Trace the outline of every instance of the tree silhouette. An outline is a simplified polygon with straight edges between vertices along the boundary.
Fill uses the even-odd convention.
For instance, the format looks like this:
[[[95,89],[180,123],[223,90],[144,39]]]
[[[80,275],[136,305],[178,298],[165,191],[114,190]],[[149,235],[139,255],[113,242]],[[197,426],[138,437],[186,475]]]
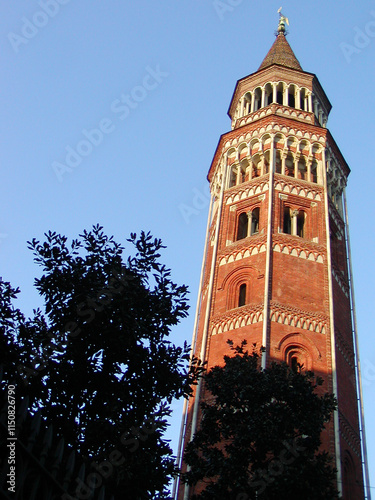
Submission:
[[[183,461],[191,467],[183,476],[183,481],[191,485],[197,485],[194,499],[241,500],[253,499],[276,500],[323,500],[331,500],[338,497],[334,486],[335,472],[327,453],[319,451],[321,433],[336,406],[336,401],[333,395],[326,393],[319,395],[316,390],[324,382],[310,371],[305,373],[298,366],[294,370],[284,363],[273,363],[263,371],[259,367],[259,354],[245,350],[246,341],[236,348],[229,342],[234,352],[233,357],[225,356],[223,366],[214,366],[204,377],[206,394],[205,401],[201,403],[202,417],[198,431],[186,448]]]
[[[187,363],[190,352],[188,346],[178,347],[169,340],[171,328],[187,315],[187,287],[174,284],[169,271],[160,261],[161,241],[143,232],[138,237],[133,233],[128,241],[135,249],[135,254],[123,260],[123,247],[105,234],[99,224],[68,244],[66,237],[52,232],[47,233],[45,242],[31,241],[28,246],[34,253],[36,263],[43,268],[43,275],[35,280],[35,284],[45,303],[45,316],[37,310],[33,319],[27,321],[18,310],[10,306],[17,292],[3,282],[3,306],[0,313],[1,343],[8,352],[7,379],[17,378],[22,392],[31,395],[32,410],[41,412],[44,419],[53,424],[55,431],[64,436],[65,442],[75,448],[90,466],[90,472],[106,480],[106,491],[117,499],[169,498],[166,487],[175,471],[171,448],[164,437],[172,399],[188,395],[201,369],[195,358],[189,371]],[[78,481],[70,493],[75,498],[87,498],[89,488],[95,489],[94,481]]]

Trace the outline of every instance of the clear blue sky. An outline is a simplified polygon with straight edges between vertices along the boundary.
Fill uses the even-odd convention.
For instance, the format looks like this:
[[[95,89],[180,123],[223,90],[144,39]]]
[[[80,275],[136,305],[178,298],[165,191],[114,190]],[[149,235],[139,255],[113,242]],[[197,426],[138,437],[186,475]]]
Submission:
[[[47,0],[19,0],[0,4],[1,75],[0,86],[1,117],[0,222],[0,275],[22,289],[19,305],[27,314],[41,302],[33,287],[33,279],[39,272],[25,243],[51,229],[73,238],[84,229],[98,222],[123,243],[131,231],[149,230],[168,246],[162,258],[172,268],[175,281],[189,285],[191,292],[191,316],[173,332],[175,343],[190,342],[202,255],[207,214],[206,175],[220,135],[230,129],[230,121],[226,114],[236,80],[256,71],[273,42],[280,1],[255,2],[248,0],[181,0],[177,1],[65,0],[48,4]],[[369,0],[338,2],[288,0],[283,5],[283,12],[291,19],[288,39],[304,70],[317,75],[333,106],[328,126],[352,170],[347,186],[361,356],[363,366],[369,459],[373,487],[375,483],[375,427],[371,425],[375,417],[375,345],[371,312],[374,308],[373,224],[375,173],[372,146],[374,140],[375,4]],[[182,406],[176,404],[171,434],[176,445]],[[190,216],[183,216],[181,204],[194,210]],[[88,149],[85,134],[97,144]],[[71,154],[79,149],[81,157]]]

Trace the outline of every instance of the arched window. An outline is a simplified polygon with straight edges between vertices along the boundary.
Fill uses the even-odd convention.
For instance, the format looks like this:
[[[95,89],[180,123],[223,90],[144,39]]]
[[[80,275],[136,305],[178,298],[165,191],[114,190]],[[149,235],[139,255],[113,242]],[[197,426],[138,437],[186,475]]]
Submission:
[[[245,182],[246,178],[246,167],[247,163],[246,160],[244,160],[241,165],[240,168],[240,181],[241,183]]]
[[[241,284],[239,288],[238,301],[238,307],[241,307],[245,305],[246,303],[246,284]]]
[[[311,167],[311,177],[310,181],[316,183],[317,183],[317,164],[316,160],[313,160]]]
[[[251,229],[250,234],[253,235],[258,233],[259,231],[259,217],[260,211],[259,207],[254,209],[253,208],[251,215]]]
[[[297,216],[297,225],[296,232],[299,237],[303,238],[305,233],[305,212],[300,210]]]
[[[305,89],[301,89],[300,94],[300,106],[301,110],[307,111],[306,104],[306,94]]]
[[[260,109],[261,108],[262,92],[260,87],[257,87],[254,92],[254,111],[256,111]]]
[[[292,154],[290,153],[289,152],[286,159],[285,168],[285,175],[289,176],[294,177],[294,159]]]
[[[244,115],[246,115],[250,113],[251,111],[251,101],[252,99],[251,94],[249,91],[244,97]]]
[[[355,493],[355,486],[357,482],[356,479],[355,468],[353,460],[351,455],[348,450],[345,450],[343,464],[344,462],[343,473],[343,488],[344,498],[348,500],[355,500],[357,497]]]
[[[236,168],[234,167],[232,167],[230,171],[229,187],[232,187],[236,185],[237,179]]]
[[[290,359],[290,363],[291,369],[295,372],[299,372],[301,368],[301,364],[299,363],[298,358],[296,355],[293,355]]]
[[[271,84],[269,82],[265,87],[265,105],[267,106],[273,103],[273,89]]]
[[[304,157],[302,155],[298,163],[298,178],[302,180],[306,180],[307,178],[307,172],[306,161]]]
[[[296,372],[300,372],[304,370],[309,369],[309,358],[308,354],[303,347],[296,345],[292,345],[285,351],[285,362],[289,365],[292,370]]]
[[[276,152],[276,159],[275,172],[281,174],[282,166],[281,158],[281,154],[280,150],[277,149]]]
[[[253,157],[253,167],[252,178],[255,178],[260,176],[261,174],[261,160],[260,155],[257,155]]]
[[[295,86],[293,85],[291,85],[288,90],[288,106],[291,107],[295,108]]]
[[[283,84],[281,83],[279,83],[277,87],[277,103],[282,105],[283,103]]]
[[[238,220],[237,233],[237,238],[235,239],[239,240],[243,239],[247,237],[248,229],[248,218],[247,214],[243,212],[239,216]]]
[[[292,234],[292,225],[290,208],[289,207],[285,207],[284,209],[283,218],[283,233],[290,234]]]

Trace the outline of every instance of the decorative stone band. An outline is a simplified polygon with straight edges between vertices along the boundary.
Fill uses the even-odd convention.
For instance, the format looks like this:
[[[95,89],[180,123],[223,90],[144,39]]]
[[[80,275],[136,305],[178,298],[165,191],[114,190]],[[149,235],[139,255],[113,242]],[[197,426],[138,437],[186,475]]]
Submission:
[[[327,330],[327,326],[328,318],[321,314],[316,314],[308,312],[295,308],[287,307],[272,301],[270,307],[270,317],[271,321],[287,325],[292,327],[309,331],[321,334],[325,334]],[[215,335],[238,329],[249,325],[263,321],[263,304],[250,305],[235,309],[223,315],[213,318],[211,325],[211,334]]]
[[[324,263],[324,258],[321,252],[315,249],[310,249],[307,245],[302,248],[300,246],[296,246],[296,237],[290,237],[291,242],[283,242],[279,241],[274,243],[272,251],[319,263]],[[266,246],[264,242],[254,238],[254,242],[247,242],[246,246],[237,247],[228,252],[223,255],[219,256],[219,266],[222,266],[234,262],[262,253],[266,251]],[[287,239],[283,234],[283,239]],[[226,248],[228,249],[229,245]]]
[[[339,409],[339,422],[340,434],[345,440],[355,454],[361,459],[361,448],[360,437],[353,428],[349,422],[345,417]]]
[[[347,298],[349,297],[349,286],[347,282],[339,271],[332,267],[332,274],[339,286]]]
[[[355,366],[354,357],[354,353],[353,346],[348,343],[343,337],[339,330],[336,328],[335,332],[336,340],[336,346],[339,351],[342,355],[350,367],[354,370]]]
[[[235,309],[230,312],[213,319],[212,324],[211,334],[214,335],[237,329],[242,327],[263,321],[263,304],[250,304],[250,305]]]
[[[295,119],[314,124],[315,120],[314,115],[311,113],[305,112],[301,110],[290,108],[280,105],[279,106],[271,105],[270,107],[264,108],[246,116],[238,119],[234,121],[234,128],[238,128],[270,115],[275,114],[286,117]]]
[[[345,228],[343,218],[334,206],[331,200],[330,199],[329,208],[329,215],[330,215],[337,226],[341,234],[341,237],[344,237],[345,232]]]
[[[317,314],[296,308],[286,306],[271,300],[270,311],[270,317],[271,321],[316,333],[325,334],[327,330],[328,320],[328,316],[321,314],[322,313]]]
[[[273,248],[273,252],[279,252],[284,254],[293,256],[307,260],[313,261],[319,263],[324,263],[323,257],[320,253],[303,249],[296,247],[292,241],[290,245],[276,243]]]
[[[253,181],[249,181],[249,183],[242,185],[229,195],[227,195],[226,201],[226,205],[230,205],[239,201],[250,198],[254,196],[263,192],[268,191],[269,187],[268,180],[268,174],[265,174],[261,180]]]
[[[232,252],[222,257],[219,262],[219,266],[220,266],[246,258],[266,251],[266,247],[265,243],[259,243],[250,246],[250,245],[246,248],[242,248]]]
[[[275,177],[275,190],[290,194],[295,195],[316,201],[322,201],[322,196],[321,198],[322,189],[318,187],[318,185],[311,186],[307,181],[296,181],[295,179],[287,180],[276,174]]]
[[[293,136],[300,140],[305,139],[313,143],[319,143],[322,147],[326,144],[325,134],[321,135],[315,132],[301,131],[300,122],[297,127],[272,122],[266,125],[262,124],[255,130],[244,131],[241,135],[237,135],[231,138],[224,143],[222,153],[225,153],[229,148],[237,146],[244,142],[249,141],[255,138],[259,138],[260,141],[265,133],[269,133],[276,134],[280,131],[286,138],[289,136]]]

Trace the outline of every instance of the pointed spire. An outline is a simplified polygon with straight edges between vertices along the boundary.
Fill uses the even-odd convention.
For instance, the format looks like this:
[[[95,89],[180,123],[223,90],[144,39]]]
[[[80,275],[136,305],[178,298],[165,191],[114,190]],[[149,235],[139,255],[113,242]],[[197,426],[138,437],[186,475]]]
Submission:
[[[279,15],[279,23],[277,31],[277,36],[275,41],[262,63],[259,68],[258,71],[266,68],[274,64],[298,70],[303,71],[301,66],[287,40],[286,39],[286,33],[287,35],[285,24],[289,24],[289,19],[281,14],[281,7],[278,11]]]

